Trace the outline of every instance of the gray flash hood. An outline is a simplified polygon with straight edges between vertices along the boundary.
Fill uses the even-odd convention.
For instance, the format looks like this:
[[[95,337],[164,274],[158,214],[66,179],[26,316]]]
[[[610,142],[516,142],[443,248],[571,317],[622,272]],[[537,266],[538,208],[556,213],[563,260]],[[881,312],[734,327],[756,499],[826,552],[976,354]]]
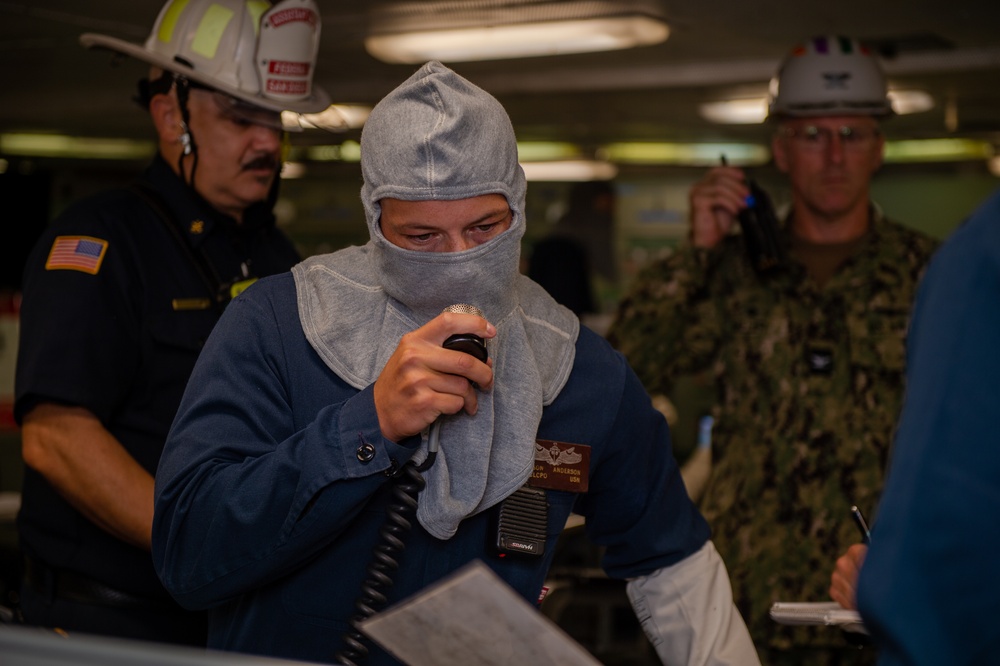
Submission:
[[[572,369],[580,323],[569,310],[557,304],[542,288],[519,273],[520,242],[525,230],[524,205],[526,186],[509,117],[496,99],[438,62],[429,62],[373,108],[362,134],[361,162],[364,182],[361,192],[371,239],[368,244],[309,259],[294,268],[301,324],[310,343],[332,371],[360,390],[374,382],[404,334],[425,324],[451,304],[468,303],[478,307],[498,331],[488,350],[494,362],[495,383],[491,392],[480,394],[478,414],[441,417],[441,450],[435,463],[425,474],[428,483],[419,500],[418,520],[436,538],[451,538],[463,518],[489,508],[524,484],[534,465],[535,438],[543,406],[551,403],[563,388]],[[384,239],[379,224],[381,199],[424,200],[456,200],[494,193],[504,195],[513,213],[510,228],[487,243],[462,252],[439,253],[405,250]],[[413,458],[418,462],[426,458],[426,432],[421,449]]]

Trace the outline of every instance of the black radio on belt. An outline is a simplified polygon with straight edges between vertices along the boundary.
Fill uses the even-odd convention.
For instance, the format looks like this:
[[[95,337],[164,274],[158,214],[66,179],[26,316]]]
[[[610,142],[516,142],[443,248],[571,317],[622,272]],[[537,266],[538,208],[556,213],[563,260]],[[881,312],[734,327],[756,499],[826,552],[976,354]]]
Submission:
[[[507,555],[538,556],[544,555],[548,520],[548,503],[544,489],[523,486],[503,500],[493,513],[492,546],[497,555],[503,557]]]

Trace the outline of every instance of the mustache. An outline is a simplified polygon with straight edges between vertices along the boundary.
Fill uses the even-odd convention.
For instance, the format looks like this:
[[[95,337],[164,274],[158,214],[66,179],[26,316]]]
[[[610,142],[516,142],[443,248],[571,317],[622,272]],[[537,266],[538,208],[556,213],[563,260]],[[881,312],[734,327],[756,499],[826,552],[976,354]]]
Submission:
[[[269,154],[262,154],[241,165],[241,169],[245,171],[250,170],[266,169],[276,171],[279,166],[279,162],[276,156]]]

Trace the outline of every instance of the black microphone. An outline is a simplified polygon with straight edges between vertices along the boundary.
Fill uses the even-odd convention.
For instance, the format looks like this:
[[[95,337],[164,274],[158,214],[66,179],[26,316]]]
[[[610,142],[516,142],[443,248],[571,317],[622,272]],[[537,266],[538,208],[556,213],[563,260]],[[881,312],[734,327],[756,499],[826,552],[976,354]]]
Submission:
[[[480,337],[470,333],[461,333],[452,335],[444,341],[443,346],[448,349],[465,352],[475,357],[482,362],[487,362],[488,353],[485,341]],[[445,307],[443,312],[470,314],[485,318],[483,312],[473,305],[465,304],[455,304]]]
[[[480,337],[471,333],[459,333],[451,336],[444,341],[442,346],[447,349],[465,352],[485,363],[489,357],[485,341]],[[440,418],[431,425],[428,436],[428,455],[424,462],[416,467],[417,471],[422,472],[427,470],[434,462],[439,449],[440,433]],[[483,312],[473,305],[467,304],[454,304],[444,308],[442,312],[470,314],[485,318]]]

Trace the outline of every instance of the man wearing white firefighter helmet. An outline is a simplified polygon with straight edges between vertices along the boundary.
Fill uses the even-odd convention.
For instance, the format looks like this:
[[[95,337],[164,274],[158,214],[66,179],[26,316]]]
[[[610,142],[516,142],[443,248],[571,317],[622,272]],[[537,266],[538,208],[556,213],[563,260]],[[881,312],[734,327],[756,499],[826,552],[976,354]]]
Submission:
[[[168,0],[146,41],[140,45],[101,35],[82,35],[83,46],[109,49],[151,65],[150,79],[140,82],[139,103],[150,112],[160,148],[150,167],[132,184],[76,203],[49,226],[30,257],[25,274],[15,411],[21,425],[26,472],[18,535],[25,558],[21,607],[26,623],[78,632],[204,645],[206,628],[203,614],[184,611],[169,597],[154,573],[149,551],[153,516],[153,476],[181,394],[201,348],[226,305],[257,278],[289,270],[300,259],[290,240],[276,228],[273,212],[281,164],[282,112],[315,113],[329,106],[329,97],[312,83],[320,31],[320,15],[313,0],[283,0],[273,5],[257,0]]]

